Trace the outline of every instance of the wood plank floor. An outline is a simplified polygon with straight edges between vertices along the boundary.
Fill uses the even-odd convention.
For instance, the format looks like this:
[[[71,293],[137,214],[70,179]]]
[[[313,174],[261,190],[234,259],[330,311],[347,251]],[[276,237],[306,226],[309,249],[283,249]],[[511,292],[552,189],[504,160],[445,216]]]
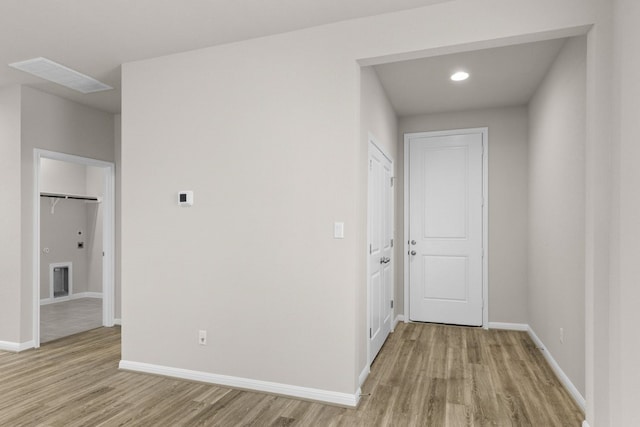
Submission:
[[[399,324],[372,366],[372,372],[364,385],[362,401],[358,409],[348,409],[265,394],[237,390],[210,385],[118,370],[120,355],[120,328],[101,328],[51,342],[38,349],[17,354],[0,352],[0,426],[305,426],[580,426],[583,415],[560,384],[526,333],[423,324]]]

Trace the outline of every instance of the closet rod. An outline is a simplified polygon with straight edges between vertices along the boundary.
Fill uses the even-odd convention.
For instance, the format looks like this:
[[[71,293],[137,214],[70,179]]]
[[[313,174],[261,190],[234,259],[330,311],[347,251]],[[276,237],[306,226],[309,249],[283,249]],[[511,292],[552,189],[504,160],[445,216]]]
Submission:
[[[100,202],[100,199],[96,197],[88,196],[83,196],[71,195],[52,193],[44,193],[44,192],[40,194],[40,197],[45,197],[62,199],[79,200],[98,202]]]

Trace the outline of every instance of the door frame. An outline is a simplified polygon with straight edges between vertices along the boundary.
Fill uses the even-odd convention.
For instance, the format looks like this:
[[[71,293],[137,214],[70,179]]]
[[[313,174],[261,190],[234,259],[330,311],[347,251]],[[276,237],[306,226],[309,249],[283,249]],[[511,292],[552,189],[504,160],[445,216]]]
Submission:
[[[488,231],[489,227],[488,220],[489,205],[488,188],[488,159],[489,155],[488,132],[488,126],[479,128],[457,129],[452,130],[405,133],[404,138],[404,257],[404,305],[405,309],[404,322],[410,323],[409,278],[409,243],[409,217],[410,173],[409,168],[410,154],[409,146],[411,138],[422,137],[431,137],[476,134],[482,134],[482,193],[483,197],[482,214],[482,245],[483,255],[482,268],[483,322],[482,327],[487,330],[489,325],[488,315],[489,311],[488,288],[488,267],[489,263],[488,240]]]
[[[103,196],[102,200],[103,216],[103,249],[104,253],[102,265],[102,296],[103,326],[110,327],[114,326],[115,290],[114,282],[115,274],[115,259],[114,255],[115,243],[115,163],[35,148],[33,154],[34,167],[33,204],[34,208],[33,223],[33,263],[32,267],[33,283],[33,339],[35,348],[40,348],[40,208],[40,177],[41,159],[48,159],[101,168],[104,170]]]
[[[370,132],[368,136],[367,177],[367,245],[365,249],[366,257],[367,279],[366,300],[366,323],[365,336],[369,337],[371,308],[370,303],[370,292],[371,288],[370,277],[370,261],[369,246],[371,243],[370,226],[371,222],[370,196],[369,198],[370,179],[369,168],[368,164],[371,158],[372,148],[379,151],[391,162],[391,173],[393,178],[395,175],[395,166],[393,158],[385,151]],[[394,237],[395,235],[395,199],[394,192],[392,189],[391,194],[391,220]],[[371,339],[367,337],[367,366],[370,367],[372,362],[371,357]],[[392,251],[392,262],[393,294],[395,298],[395,264],[396,260]],[[393,332],[395,328],[395,303],[392,309],[390,331]]]

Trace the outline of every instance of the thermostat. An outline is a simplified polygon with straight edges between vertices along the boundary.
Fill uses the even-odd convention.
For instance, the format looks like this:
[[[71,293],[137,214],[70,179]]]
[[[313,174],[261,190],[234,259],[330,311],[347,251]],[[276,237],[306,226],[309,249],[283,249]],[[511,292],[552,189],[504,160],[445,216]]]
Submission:
[[[181,191],[179,192],[178,201],[178,206],[185,207],[189,207],[193,205],[193,191]]]

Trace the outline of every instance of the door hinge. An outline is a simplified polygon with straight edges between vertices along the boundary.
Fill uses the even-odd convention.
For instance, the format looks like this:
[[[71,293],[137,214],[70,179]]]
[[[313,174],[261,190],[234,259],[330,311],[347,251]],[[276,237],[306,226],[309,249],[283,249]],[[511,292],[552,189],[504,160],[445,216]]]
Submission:
[[[392,248],[394,245],[394,239],[391,239],[390,244]]]
[[[369,163],[369,169],[371,172],[372,168],[372,161],[370,158]]]
[[[392,177],[390,179],[390,186],[393,187],[394,185],[394,179],[396,178]]]
[[[371,255],[372,251],[372,244],[370,244],[369,247],[369,252]]]
[[[482,257],[483,259],[485,255],[485,251],[483,247],[482,249]]]
[[[372,338],[372,330],[370,327],[370,338]]]
[[[390,308],[393,309],[394,307],[394,302],[392,299],[390,302]]]

